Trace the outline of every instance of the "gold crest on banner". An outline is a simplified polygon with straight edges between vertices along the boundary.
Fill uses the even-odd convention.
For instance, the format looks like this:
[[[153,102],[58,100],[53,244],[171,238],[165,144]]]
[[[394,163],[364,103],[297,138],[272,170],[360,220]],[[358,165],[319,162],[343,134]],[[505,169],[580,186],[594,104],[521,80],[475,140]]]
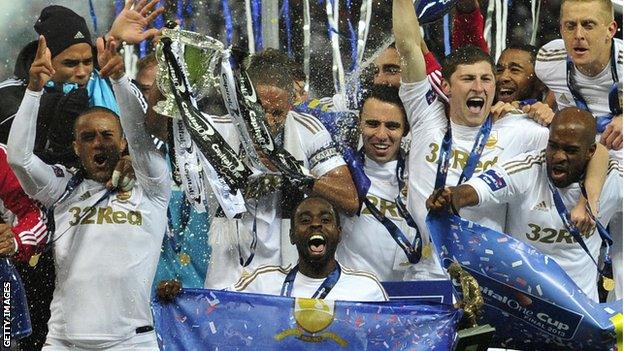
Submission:
[[[294,317],[297,324],[297,328],[289,329],[285,330],[274,336],[277,341],[281,341],[290,336],[293,336],[302,341],[319,343],[326,340],[330,340],[335,342],[342,347],[346,347],[348,342],[336,334],[331,332],[322,332],[330,326],[334,319],[334,301],[319,299],[295,298]]]

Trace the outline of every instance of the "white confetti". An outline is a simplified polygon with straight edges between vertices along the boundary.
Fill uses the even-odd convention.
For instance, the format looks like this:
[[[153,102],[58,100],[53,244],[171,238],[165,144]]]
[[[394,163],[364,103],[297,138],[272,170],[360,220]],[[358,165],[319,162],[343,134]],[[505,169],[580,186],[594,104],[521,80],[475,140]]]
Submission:
[[[512,267],[515,268],[522,265],[522,261],[514,261],[516,262],[512,262]]]
[[[482,257],[481,255],[480,260],[482,261],[489,262],[489,258],[487,257]]]
[[[537,292],[541,297],[543,294],[543,293],[540,285],[539,284],[535,287]]]
[[[212,333],[212,334],[216,334],[217,330],[216,332],[216,328],[214,322],[209,322],[209,326]]]
[[[388,349],[390,348],[388,344],[384,341],[383,344],[387,350]]]
[[[490,249],[485,249],[484,252],[489,255],[493,255],[493,251]]]
[[[615,310],[612,309],[608,307],[605,307],[604,309],[607,313],[611,314],[615,313]]]

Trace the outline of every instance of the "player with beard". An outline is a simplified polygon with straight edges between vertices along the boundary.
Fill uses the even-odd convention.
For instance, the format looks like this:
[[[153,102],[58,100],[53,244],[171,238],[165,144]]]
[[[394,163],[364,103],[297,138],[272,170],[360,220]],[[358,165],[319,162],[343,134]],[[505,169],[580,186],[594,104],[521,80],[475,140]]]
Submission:
[[[374,275],[365,272],[351,270],[339,264],[334,257],[337,246],[341,239],[340,217],[335,207],[326,200],[320,197],[310,197],[303,200],[296,208],[291,219],[290,241],[297,249],[299,256],[298,263],[292,268],[285,268],[277,266],[261,266],[249,275],[242,278],[234,285],[234,290],[244,292],[299,297],[354,301],[384,301],[388,299],[384,289]]]
[[[596,149],[595,136],[595,120],[589,112],[570,107],[557,112],[550,127],[550,133],[547,148],[521,155],[491,169],[457,187],[450,187],[434,192],[427,201],[427,208],[437,211],[450,207],[458,210],[464,207],[507,204],[512,215],[508,217],[506,230],[512,236],[531,245],[554,259],[566,272],[585,294],[598,302],[597,281],[598,275],[591,272],[593,265],[591,258],[570,233],[570,229],[561,219],[565,212],[561,213],[554,204],[557,192],[568,209],[582,196],[579,182],[583,179],[589,160]],[[607,223],[616,214],[622,212],[622,167],[615,161],[611,161],[606,182],[600,198],[600,222]],[[597,260],[600,253],[601,237],[595,229],[583,237],[591,255]]]
[[[36,135],[37,112],[43,88],[55,71],[44,36],[40,36],[36,56],[30,70],[29,84],[9,136],[8,151],[9,162],[26,193],[47,207],[50,231],[57,277],[48,325],[49,332],[43,350],[92,349],[121,350],[133,349],[158,350],[149,304],[151,287],[167,222],[166,210],[171,188],[170,174],[164,156],[156,149],[144,127],[143,110],[137,97],[133,94],[130,81],[123,73],[123,58],[116,53],[117,43],[110,37],[105,47],[103,40],[97,39],[98,59],[104,76],[111,75],[114,91],[122,113],[121,122],[114,112],[102,107],[93,107],[79,115],[75,122],[73,148],[81,163],[81,169],[73,174],[61,165],[48,165],[33,154]],[[138,183],[130,192],[116,192],[106,189],[106,183],[111,179],[116,164],[128,144]]]
[[[443,87],[449,98],[448,117],[443,103],[438,100],[426,77],[425,61],[420,46],[420,29],[412,2],[408,0],[393,0],[393,26],[397,47],[402,58],[401,82],[400,95],[406,110],[412,138],[419,142],[412,142],[408,160],[409,179],[408,208],[423,235],[424,245],[429,242],[428,230],[425,224],[426,213],[425,202],[438,183],[453,185],[461,183],[503,161],[519,154],[544,147],[548,139],[548,129],[541,127],[523,114],[513,114],[494,123],[492,105],[496,91],[494,67],[491,57],[476,47],[466,46],[457,50],[447,57],[442,69],[444,78]],[[505,229],[506,206],[490,206],[463,210],[461,216],[496,230]],[[416,279],[445,278],[435,254],[423,251]],[[601,186],[593,188],[587,185],[593,205]],[[447,165],[438,165],[442,152],[446,155]],[[582,226],[584,231],[588,231],[592,225],[586,222]],[[601,152],[602,162],[606,164],[606,153]]]

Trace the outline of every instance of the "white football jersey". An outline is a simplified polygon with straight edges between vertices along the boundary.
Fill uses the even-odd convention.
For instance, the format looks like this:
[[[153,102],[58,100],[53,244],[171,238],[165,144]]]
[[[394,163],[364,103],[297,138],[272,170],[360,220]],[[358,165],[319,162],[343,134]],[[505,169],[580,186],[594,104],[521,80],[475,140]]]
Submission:
[[[374,217],[365,204],[363,203],[359,215],[353,216],[341,216],[342,238],[336,253],[337,259],[345,265],[355,269],[372,272],[382,281],[400,281],[404,279],[405,271],[410,264],[403,250],[399,247],[383,224]],[[368,192],[367,197],[383,215],[393,221],[411,243],[416,235],[415,229],[409,227],[404,219],[400,214],[395,203],[395,199],[399,193],[399,187],[396,172],[397,161],[391,161],[384,164],[380,164],[365,156],[364,171],[371,181],[371,186]]]
[[[539,51],[536,59],[535,70],[537,77],[555,94],[558,109],[576,106],[574,98],[567,84],[567,53],[562,39],[556,39],[543,46]],[[614,83],[612,72],[611,60],[599,75],[592,77],[582,74],[578,69],[574,69],[574,78],[580,93],[586,101],[591,112],[596,117],[603,116],[610,113],[609,104],[609,93]],[[614,39],[615,49],[616,69],[618,81],[622,83],[622,67],[624,52],[624,47],[622,39]],[[610,150],[610,155],[620,162],[622,161],[622,150]]]
[[[388,301],[387,295],[380,283],[374,275],[367,272],[352,270],[341,265],[341,274],[338,281],[327,295],[325,299],[331,300],[354,301]],[[261,266],[249,275],[241,278],[234,286],[232,290],[249,293],[265,294],[272,295],[280,295],[284,281],[291,268],[290,266],[285,268],[278,266],[269,266]],[[326,278],[311,278],[306,276],[299,271],[295,277],[291,297],[311,298],[322,284]]]
[[[280,191],[261,198],[257,201],[248,202],[249,211],[243,214],[242,220],[226,219],[214,221],[227,230],[211,227],[211,238],[215,233],[220,237],[214,242],[211,261],[204,286],[208,288],[224,288],[233,284],[241,275],[243,271],[250,272],[261,265],[281,265],[283,260],[284,251],[288,251],[288,258],[284,260],[286,264],[296,261],[298,255],[288,239],[289,217],[282,220],[279,205]],[[319,120],[310,115],[290,111],[284,125],[284,149],[289,152],[308,169],[316,179],[336,168],[345,164],[329,133]],[[238,152],[240,144],[238,133],[233,123],[226,123],[222,117],[215,126],[233,148]],[[244,270],[239,263],[238,244],[242,251],[244,260],[248,258],[254,220],[255,218],[258,240],[254,259]]]
[[[416,221],[425,239],[425,243],[429,243],[429,233],[425,220],[428,212],[425,205],[427,198],[431,195],[434,188],[441,145],[449,123],[445,113],[444,104],[438,101],[428,79],[414,83],[401,83],[400,94],[407,113],[412,139],[409,155],[409,178],[408,209]],[[540,126],[522,114],[515,114],[501,119],[493,124],[488,140],[475,170],[473,177],[503,161],[524,152],[544,148],[548,139],[548,129]],[[451,122],[452,134],[452,146],[446,186],[455,186],[471,151],[480,127],[468,127]],[[478,208],[467,208],[460,211],[461,216],[496,230],[503,230],[505,222],[506,206],[485,206]],[[430,244],[424,247],[422,260],[415,268],[413,279],[443,279],[447,276],[442,271],[436,254]]]
[[[118,81],[113,81],[113,88],[121,110],[121,122],[137,179],[133,189],[126,193],[114,192],[98,204],[91,208],[105,192],[104,184],[85,178],[69,196],[56,204],[54,214],[56,229],[53,236],[56,282],[48,325],[48,337],[68,341],[81,347],[106,348],[135,336],[135,328],[153,325],[150,307],[151,287],[159,257],[161,244],[167,225],[166,211],[171,191],[171,177],[165,159],[155,147],[144,127],[144,114],[128,78],[124,76]],[[49,208],[60,198],[72,176],[64,167],[47,165],[31,153],[40,94],[27,91],[17,115],[10,139],[24,139],[25,149],[17,158],[19,162],[17,175],[26,192]]]
[[[566,229],[554,204],[553,196],[549,186],[544,151],[535,151],[517,157],[493,168],[467,182],[478,192],[479,204],[496,205],[507,204],[510,214],[507,221],[507,232],[516,238],[533,246],[556,261],[586,295],[598,303],[597,282],[597,270],[591,259]],[[618,162],[613,159],[609,165],[608,175],[600,199],[600,222],[606,225],[615,214],[622,211],[622,170]],[[569,210],[576,205],[582,193],[577,182],[565,188],[558,189],[564,203]],[[600,234],[596,230],[583,238],[593,257],[598,259],[601,245]]]
[[[557,103],[559,109],[576,106],[574,98],[568,87],[566,78],[567,74],[566,62],[567,54],[563,39],[556,39],[543,46],[539,51],[536,59],[535,68],[535,72],[537,76],[555,95]],[[613,83],[611,61],[602,72],[592,78],[581,73],[578,69],[574,69],[574,77],[582,95],[585,99],[591,112],[596,116],[600,116],[610,113],[608,98],[608,94],[612,87]],[[624,51],[623,43],[621,39],[614,39],[615,45],[618,81],[622,82],[622,66]]]

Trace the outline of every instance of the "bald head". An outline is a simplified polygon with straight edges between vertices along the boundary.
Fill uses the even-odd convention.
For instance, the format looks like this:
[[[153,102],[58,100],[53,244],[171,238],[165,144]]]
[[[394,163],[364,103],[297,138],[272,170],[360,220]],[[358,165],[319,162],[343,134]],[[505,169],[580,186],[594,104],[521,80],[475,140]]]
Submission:
[[[547,163],[547,169],[548,175],[556,187],[563,188],[581,180],[588,163],[596,149],[595,137],[596,135],[596,125],[594,117],[589,112],[573,107],[569,107],[557,112],[554,117],[550,127],[549,139],[545,154]]]
[[[556,131],[565,131],[574,133],[587,147],[595,143],[596,128],[596,124],[594,116],[590,112],[573,107],[567,107],[557,112],[553,118],[550,128],[550,132],[553,133]]]

